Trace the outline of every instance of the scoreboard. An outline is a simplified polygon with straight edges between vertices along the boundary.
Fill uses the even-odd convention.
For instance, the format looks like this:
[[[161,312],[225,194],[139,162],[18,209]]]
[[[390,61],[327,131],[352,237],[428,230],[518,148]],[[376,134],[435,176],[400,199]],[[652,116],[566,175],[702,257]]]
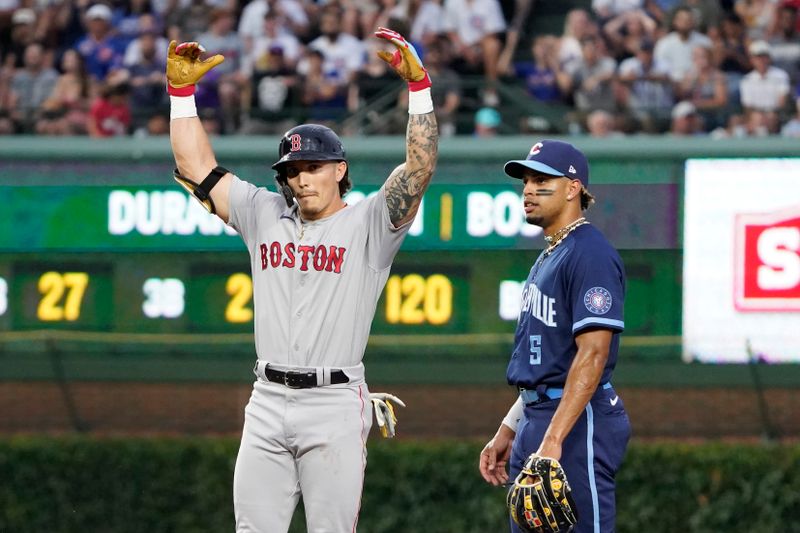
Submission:
[[[252,332],[253,292],[247,252],[241,250],[227,252],[110,254],[106,253],[0,254],[0,330],[55,328],[88,331],[147,332]],[[470,260],[463,254],[421,252],[400,254],[388,280],[376,314],[373,333],[398,333],[402,331],[455,333],[476,330],[508,330],[502,323],[516,319],[515,305],[535,252],[511,254],[495,252]]]
[[[0,220],[0,332],[49,329],[127,333],[253,333],[253,293],[248,254],[239,236],[176,186],[126,186],[73,184],[49,186],[0,186],[0,197],[8,207]],[[473,334],[510,335],[517,316],[521,286],[544,243],[540,228],[525,223],[518,182],[510,180],[499,183],[434,183],[427,192],[418,215],[396,259],[377,308],[371,333],[379,335],[433,334],[461,336],[466,345]],[[588,215],[622,251],[629,268],[629,280],[633,287],[650,287],[651,294],[664,293],[658,304],[662,308],[674,298],[674,284],[661,281],[674,279],[675,218],[672,201],[663,202],[678,193],[673,185],[607,185],[593,186],[593,192],[603,198],[604,208]],[[674,323],[648,323],[657,308],[628,317],[629,331],[651,334],[672,334]],[[345,199],[351,205],[376,192],[377,184],[352,190]],[[629,300],[639,307],[651,305],[649,297],[633,295]],[[657,188],[657,202],[648,200]],[[667,261],[653,259],[660,253]]]

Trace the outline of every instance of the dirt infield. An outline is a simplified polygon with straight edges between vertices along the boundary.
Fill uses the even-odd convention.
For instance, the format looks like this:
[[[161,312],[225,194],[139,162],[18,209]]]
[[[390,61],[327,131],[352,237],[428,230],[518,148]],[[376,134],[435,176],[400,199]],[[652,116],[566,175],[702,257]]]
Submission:
[[[102,433],[156,434],[160,433],[219,434],[238,434],[241,428],[243,408],[249,398],[250,386],[238,384],[165,384],[110,382],[75,382],[63,387],[51,382],[0,382],[0,432],[9,433],[84,431]],[[764,434],[764,423],[754,391],[747,389],[700,388],[692,389],[620,388],[619,392],[631,417],[635,438],[701,438],[754,437]],[[489,438],[514,399],[514,391],[510,387],[393,385],[389,387],[371,383],[371,390],[391,392],[404,400],[408,406],[399,410],[399,436],[403,438]],[[769,421],[781,437],[795,438],[800,436],[800,397],[794,389],[773,388],[765,392]]]

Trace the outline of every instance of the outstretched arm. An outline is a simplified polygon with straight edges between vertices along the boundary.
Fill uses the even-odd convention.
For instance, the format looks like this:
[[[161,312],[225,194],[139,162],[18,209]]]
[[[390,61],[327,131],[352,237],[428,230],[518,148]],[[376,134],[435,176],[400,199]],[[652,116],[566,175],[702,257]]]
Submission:
[[[380,28],[376,36],[390,41],[398,50],[393,54],[382,50],[377,54],[392,67],[401,77],[409,82],[409,120],[406,139],[406,161],[395,169],[390,175],[385,184],[385,193],[391,221],[396,228],[414,219],[419,208],[422,197],[433,175],[438,155],[438,129],[430,95],[430,79],[413,46],[399,34],[385,28]]]
[[[170,140],[178,171],[183,179],[177,181],[190,192],[192,187],[200,184],[217,164],[210,142],[196,111],[194,100],[194,85],[212,68],[224,60],[223,56],[217,55],[201,61],[202,46],[195,42],[178,44],[173,40],[169,45],[167,68],[168,89],[171,105]],[[227,222],[229,213],[228,198],[231,177],[229,173],[221,178],[211,191],[210,198],[216,213],[223,221]],[[203,202],[207,209],[212,204]]]

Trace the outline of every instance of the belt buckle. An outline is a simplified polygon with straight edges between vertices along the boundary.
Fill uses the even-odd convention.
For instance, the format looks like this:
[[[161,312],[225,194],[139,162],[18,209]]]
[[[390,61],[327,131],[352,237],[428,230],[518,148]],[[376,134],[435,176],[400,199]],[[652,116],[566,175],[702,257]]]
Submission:
[[[298,389],[303,388],[299,385],[298,385],[291,381],[292,376],[293,378],[293,373],[292,373],[288,371],[284,373],[284,384],[287,388],[294,389]]]

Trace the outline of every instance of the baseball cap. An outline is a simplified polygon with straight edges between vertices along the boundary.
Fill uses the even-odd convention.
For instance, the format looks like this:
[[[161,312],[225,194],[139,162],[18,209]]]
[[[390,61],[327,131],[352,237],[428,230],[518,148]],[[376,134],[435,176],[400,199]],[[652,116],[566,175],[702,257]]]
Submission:
[[[771,54],[771,50],[769,45],[766,41],[762,40],[756,40],[750,44],[748,50],[750,54],[754,56],[765,55],[769,56]]]
[[[556,176],[564,176],[570,179],[579,179],[585,188],[589,186],[589,171],[588,162],[584,154],[570,143],[554,140],[541,140],[532,146],[526,159],[508,161],[504,167],[504,172],[511,177],[520,179],[527,168],[546,174]]]
[[[102,19],[108,21],[112,20],[112,14],[111,9],[107,6],[103,4],[95,4],[90,7],[86,12],[86,19]]]
[[[15,10],[12,16],[11,20],[12,24],[31,24],[35,23],[36,19],[36,14],[34,10],[29,8],[20,8]]]
[[[475,119],[476,125],[480,125],[486,127],[494,128],[499,126],[502,120],[500,113],[496,109],[489,107],[483,107],[476,112]]]

